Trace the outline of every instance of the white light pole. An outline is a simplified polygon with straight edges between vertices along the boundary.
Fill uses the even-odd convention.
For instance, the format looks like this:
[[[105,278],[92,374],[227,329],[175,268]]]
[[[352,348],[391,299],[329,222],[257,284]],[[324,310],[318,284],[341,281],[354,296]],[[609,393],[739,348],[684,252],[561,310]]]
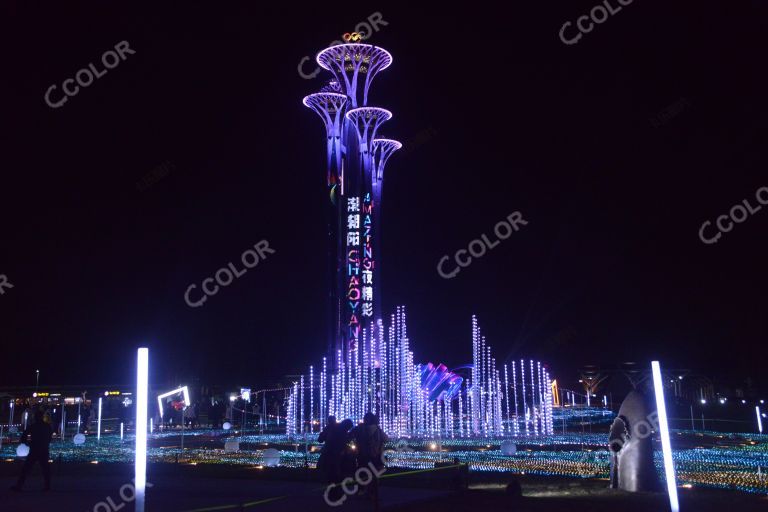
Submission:
[[[66,410],[65,405],[62,401],[62,410],[61,431],[61,439],[63,442],[65,438],[66,424]]]
[[[135,512],[144,512],[145,508],[146,470],[147,440],[147,427],[148,391],[148,348],[139,348],[137,355],[137,389],[136,412],[135,447],[135,475],[134,479],[135,487]]]
[[[760,407],[756,405],[756,412],[758,427],[759,433],[762,434],[763,430],[761,416]]]
[[[101,431],[102,411],[102,397],[99,397],[98,406],[98,410],[97,431],[97,440],[100,440]]]
[[[660,365],[658,361],[652,361],[652,370],[660,433],[662,445],[665,473],[670,505],[672,512],[679,512],[679,505],[675,475],[672,454],[667,415],[664,396]]]

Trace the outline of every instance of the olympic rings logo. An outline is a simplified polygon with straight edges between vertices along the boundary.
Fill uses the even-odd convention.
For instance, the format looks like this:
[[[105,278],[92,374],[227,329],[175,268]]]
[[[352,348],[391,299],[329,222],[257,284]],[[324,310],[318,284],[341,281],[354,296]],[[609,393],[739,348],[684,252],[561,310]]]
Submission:
[[[345,33],[342,37],[345,42],[355,42],[363,40],[365,36],[365,34],[360,32],[353,32],[351,33]]]

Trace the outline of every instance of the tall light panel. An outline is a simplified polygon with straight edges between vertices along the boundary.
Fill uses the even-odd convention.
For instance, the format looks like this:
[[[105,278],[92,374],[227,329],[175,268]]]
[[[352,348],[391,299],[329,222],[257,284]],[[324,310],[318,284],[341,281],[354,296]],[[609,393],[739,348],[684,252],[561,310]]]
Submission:
[[[671,512],[679,512],[679,505],[674,467],[673,462],[667,415],[664,396],[660,365],[658,361],[652,361],[652,370],[660,433],[662,444],[663,456],[666,480],[671,510]]]
[[[135,452],[135,497],[136,501],[135,508],[135,512],[144,512],[145,508],[146,470],[147,440],[148,392],[148,348],[139,348],[137,356],[137,398],[136,405]]]
[[[758,428],[760,434],[762,434],[763,430],[760,408],[759,406],[756,406],[756,412]]]
[[[97,440],[100,440],[101,433],[102,411],[102,397],[99,397],[98,406],[98,411],[97,432]]]

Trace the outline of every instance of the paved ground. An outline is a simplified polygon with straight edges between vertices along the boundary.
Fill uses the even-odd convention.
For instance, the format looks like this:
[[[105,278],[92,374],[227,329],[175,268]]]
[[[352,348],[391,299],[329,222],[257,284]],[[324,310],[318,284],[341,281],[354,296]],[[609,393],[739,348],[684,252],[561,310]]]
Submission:
[[[402,512],[428,512],[434,510],[448,510],[455,512],[523,511],[614,512],[663,512],[669,509],[664,494],[629,494],[606,489],[607,482],[599,480],[580,480],[525,476],[521,479],[524,498],[517,503],[504,494],[504,485],[513,477],[487,474],[473,480],[468,491],[451,493],[452,476],[447,472],[421,473],[382,480],[381,509]],[[164,464],[150,466],[149,481],[155,485],[147,491],[147,512],[219,510],[274,511],[287,512],[295,510],[310,511],[321,509],[357,512],[374,511],[373,503],[363,497],[351,497],[343,506],[332,508],[324,504],[322,486],[314,481],[315,471],[273,469],[261,470],[250,467],[198,466]],[[131,467],[123,464],[55,464],[53,491],[41,492],[42,479],[38,471],[33,473],[24,492],[14,493],[6,489],[13,483],[18,463],[0,464],[0,510],[16,512],[49,510],[109,512],[131,512],[134,508],[131,502],[124,504],[120,496],[121,486],[125,497],[130,497]],[[702,512],[729,510],[747,512],[768,510],[768,498],[739,492],[702,489],[681,489],[681,509]]]
[[[254,478],[243,478],[242,474],[228,474],[213,477],[207,467],[196,476],[193,468],[186,467],[182,472],[171,471],[151,472],[148,479],[153,485],[147,492],[147,512],[187,511],[227,506],[216,510],[241,510],[242,505],[247,505],[244,510],[264,511],[313,510],[326,507],[323,497],[325,488],[316,482],[265,479],[254,474]],[[0,479],[0,511],[27,511],[56,510],[106,512],[114,510],[129,512],[135,508],[131,501],[122,506],[121,493],[130,500],[133,490],[125,485],[131,483],[132,474],[128,468],[109,468],[100,476],[97,469],[77,467],[68,472],[65,466],[58,476],[54,471],[53,490],[42,492],[42,477],[35,471],[20,494],[8,490],[15,480],[6,469]],[[381,492],[381,509],[397,510],[408,504],[415,504],[447,496],[447,490],[389,487]],[[355,511],[373,511],[373,503],[363,497],[353,496],[334,510]]]

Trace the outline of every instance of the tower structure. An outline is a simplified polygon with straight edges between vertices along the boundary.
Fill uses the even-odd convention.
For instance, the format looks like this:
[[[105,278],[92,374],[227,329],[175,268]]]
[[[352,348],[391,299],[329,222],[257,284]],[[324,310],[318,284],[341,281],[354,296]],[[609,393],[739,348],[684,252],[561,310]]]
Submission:
[[[550,376],[540,363],[532,361],[511,362],[511,381],[508,365],[499,368],[474,316],[472,323],[472,364],[458,368],[472,368],[471,377],[466,380],[443,365],[416,364],[407,328],[405,306],[397,307],[385,328],[381,312],[381,226],[385,167],[392,154],[403,146],[398,141],[377,136],[382,125],[393,117],[389,110],[367,104],[370,87],[375,74],[391,65],[392,57],[386,50],[365,44],[343,44],[329,47],[318,54],[316,61],[334,77],[321,91],[304,97],[303,103],[322,118],[326,135],[326,182],[328,190],[328,258],[330,327],[328,334],[329,349],[318,376],[310,366],[308,382],[303,374],[287,396],[286,433],[291,436],[317,433],[324,428],[327,415],[360,422],[368,411],[378,415],[383,429],[392,437],[413,436],[432,439],[475,436],[485,441],[492,436],[539,436],[553,433]]]
[[[374,340],[380,335],[375,333],[381,314],[380,244],[381,222],[380,202],[384,167],[388,158],[401,145],[397,141],[376,138],[379,127],[393,116],[387,109],[368,105],[368,96],[372,82],[377,73],[391,65],[393,56],[385,50],[368,44],[349,43],[329,47],[319,53],[316,59],[320,66],[331,73],[334,78],[319,92],[306,96],[302,102],[322,118],[326,132],[326,181],[329,199],[327,214],[328,232],[327,258],[328,288],[328,358],[338,368],[338,361],[348,361],[350,353],[357,349],[363,332],[371,327]]]

